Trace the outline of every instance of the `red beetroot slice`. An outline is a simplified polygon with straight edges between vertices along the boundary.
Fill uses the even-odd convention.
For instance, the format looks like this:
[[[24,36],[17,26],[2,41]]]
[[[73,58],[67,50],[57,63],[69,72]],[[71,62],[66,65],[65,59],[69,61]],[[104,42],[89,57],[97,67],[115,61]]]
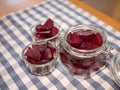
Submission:
[[[52,30],[51,32],[51,30],[42,30],[38,32],[36,32],[36,34],[43,36],[47,38],[51,37]]]
[[[88,71],[86,67],[82,66],[74,66],[74,72],[72,73],[77,74],[84,74],[82,73],[88,74]]]
[[[79,49],[88,50],[90,50],[96,48],[96,45],[92,44],[89,42],[88,41],[86,42],[83,41],[80,46]]]
[[[76,48],[79,47],[82,42],[82,38],[81,40],[80,35],[74,32],[73,33],[69,33],[69,35],[67,37],[67,42],[72,46]]]
[[[91,61],[91,59],[87,60],[83,60],[82,65],[86,67],[86,68],[90,68],[94,63],[94,61]]]
[[[26,60],[31,63],[33,64],[37,63],[35,62],[36,60],[35,59],[28,56],[27,56]]]
[[[86,41],[88,41],[92,39],[95,35],[95,33],[91,30],[87,29],[89,30],[86,30],[82,32],[79,33],[82,39]]]
[[[75,66],[77,66],[82,65],[82,61],[84,60],[79,59],[75,59],[74,56],[70,57],[72,58],[71,61],[71,63]]]
[[[45,28],[43,25],[39,24],[38,25],[37,24],[35,28],[36,32],[38,32],[46,29]]]
[[[41,59],[43,60],[40,60],[36,63],[39,64],[44,64],[49,62],[50,61],[52,60]]]
[[[51,29],[51,36],[55,36],[58,32],[58,28],[54,27]]]
[[[49,18],[50,19],[46,19],[48,20],[44,23],[44,25],[47,30],[52,28],[54,25],[54,24],[53,20]]]
[[[100,67],[99,63],[95,63],[91,68],[92,71],[97,71],[101,68]]]
[[[29,46],[25,54],[26,58],[27,61],[33,64],[43,64],[49,62],[54,58],[54,53],[55,55],[56,48],[51,46],[46,42],[40,42],[42,43],[37,43],[33,44],[30,48]]]
[[[48,46],[48,47],[53,55],[54,53],[55,55],[56,50],[57,49],[51,46]]]
[[[33,64],[39,64],[39,62],[40,60],[33,58],[32,58],[28,56],[27,57],[27,61]]]
[[[67,59],[67,54],[63,48],[61,46],[60,51],[61,60],[64,61],[62,62],[67,61],[68,57]]]
[[[40,51],[38,52],[43,52],[47,49],[48,43],[46,42],[42,42],[39,44],[37,43],[32,45],[32,48],[36,48],[36,50]]]
[[[52,21],[49,17],[49,19],[47,19],[45,23],[42,25],[40,24],[36,25],[36,28],[35,37],[45,39],[45,38],[49,38],[57,34],[58,32],[58,30],[55,26],[54,28],[54,24],[53,19]]]
[[[48,38],[44,35],[40,35],[39,33],[36,33],[35,36],[36,38],[40,38],[43,39]]]
[[[50,49],[48,48],[44,51],[46,52],[42,52],[42,59],[49,60],[53,59],[53,55]]]
[[[96,33],[95,37],[93,39],[92,38],[90,42],[93,44],[98,46],[98,47],[102,45],[103,44],[103,40],[100,34],[101,33]]]
[[[69,61],[70,63],[69,58],[70,54],[69,56],[66,51],[61,47],[60,50],[60,57],[62,61],[62,63],[66,64],[64,65],[70,64]]]
[[[79,69],[86,70],[87,68],[81,65],[77,66],[73,66],[76,68],[74,69]]]
[[[30,57],[34,59],[39,60],[41,59],[41,55],[39,51],[35,48],[31,48],[29,47],[25,54],[27,57]]]

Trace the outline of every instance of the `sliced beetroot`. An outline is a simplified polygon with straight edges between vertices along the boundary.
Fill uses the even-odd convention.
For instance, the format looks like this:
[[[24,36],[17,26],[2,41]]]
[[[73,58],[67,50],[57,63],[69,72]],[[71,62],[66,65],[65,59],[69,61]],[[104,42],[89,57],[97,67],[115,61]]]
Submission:
[[[96,33],[95,37],[90,41],[91,43],[98,46],[98,47],[102,45],[103,44],[103,40],[100,34],[101,33]]]
[[[97,46],[91,43],[92,42],[85,41],[87,42],[82,42],[79,48],[79,49],[88,50],[95,49]]]
[[[55,36],[58,32],[58,28],[55,27],[54,24],[53,20],[49,18],[48,18],[44,24],[43,25],[39,24],[35,26],[35,33],[34,34],[36,38],[44,39],[49,38]]]
[[[48,45],[48,43],[46,42],[41,42],[40,44],[36,43],[32,45],[32,48],[36,48],[39,52],[43,52],[47,49]]]
[[[76,48],[79,47],[82,42],[82,40],[79,35],[80,34],[74,33],[69,33],[69,35],[67,37],[67,42],[72,46]]]
[[[78,49],[89,50],[94,49],[100,47],[103,43],[103,39],[101,35],[99,34],[101,33],[95,33],[94,31],[90,30],[85,30],[81,29],[79,30],[74,32],[70,32],[67,37],[67,40],[66,41],[73,47],[74,47]]]
[[[26,58],[28,62],[33,63],[31,64],[36,64],[38,62],[36,61],[40,61],[36,59],[31,57],[27,56],[27,58]]]
[[[95,35],[95,33],[91,30],[86,30],[82,32],[80,32],[80,36],[83,40],[88,41],[92,39]]]
[[[67,61],[67,59],[68,59],[66,54],[67,54],[63,48],[61,46],[60,48],[60,52],[61,60],[63,61]]]
[[[80,64],[76,65],[75,64],[72,72],[74,73],[72,74],[79,75],[86,77],[90,75],[89,68]]]
[[[74,66],[77,66],[81,65],[82,61],[83,60],[76,59],[72,59],[71,62]],[[72,58],[74,58],[73,56]]]
[[[40,60],[41,56],[40,52],[35,48],[28,48],[27,52],[24,54],[27,56],[35,59]]]
[[[47,37],[43,35],[41,35],[38,33],[36,33],[35,36],[36,38],[40,38],[43,39]]]
[[[25,51],[25,56],[28,56],[30,53],[32,49],[31,47],[28,47],[26,53]]]
[[[46,19],[48,20],[44,23],[45,28],[47,29],[51,29],[54,25],[54,24],[53,20],[49,18],[50,19]]]
[[[84,70],[80,68],[79,69],[77,68],[75,69],[74,69],[73,73],[76,75],[82,75],[80,76],[88,77],[90,74],[89,70]]]
[[[82,65],[89,69],[94,63],[95,62],[90,60],[92,59],[86,59],[88,60],[83,60]]]
[[[36,24],[35,30],[36,28],[36,32],[38,32],[42,30],[45,30],[46,29],[43,25],[39,24],[37,26]]]
[[[54,27],[51,29],[51,35],[54,36],[58,33],[58,28]]]
[[[41,59],[43,60],[38,61],[37,64],[44,64],[50,62],[52,60]]]
[[[60,48],[60,56],[63,63],[67,65],[67,64],[71,64],[69,62],[69,56],[65,50],[61,47]]]
[[[49,62],[54,59],[54,55],[56,51],[56,48],[51,46],[49,46],[51,45],[46,42],[43,42],[39,43],[35,43],[31,45],[33,46],[29,47],[28,48],[25,53],[26,59],[27,61],[33,64],[41,64]]]
[[[46,60],[52,59],[53,57],[53,55],[50,49],[48,47],[42,54],[42,58]]]
[[[52,30],[42,30],[36,33],[47,38],[51,37],[52,32],[50,31]]]
[[[78,72],[85,72],[83,71],[87,70],[87,68],[83,66],[79,66],[81,65],[77,66],[74,66],[75,71]]]
[[[91,68],[92,71],[97,71],[101,68],[100,67],[99,63],[95,63]]]

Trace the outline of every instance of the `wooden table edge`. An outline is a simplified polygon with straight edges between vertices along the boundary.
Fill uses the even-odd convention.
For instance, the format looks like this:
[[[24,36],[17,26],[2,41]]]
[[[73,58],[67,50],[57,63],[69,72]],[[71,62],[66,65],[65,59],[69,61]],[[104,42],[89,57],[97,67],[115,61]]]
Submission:
[[[69,0],[70,2],[81,8],[85,10],[96,17],[101,20],[107,24],[111,26],[115,29],[119,31],[120,31],[120,22],[119,22],[111,17],[93,8],[87,5],[79,0]]]

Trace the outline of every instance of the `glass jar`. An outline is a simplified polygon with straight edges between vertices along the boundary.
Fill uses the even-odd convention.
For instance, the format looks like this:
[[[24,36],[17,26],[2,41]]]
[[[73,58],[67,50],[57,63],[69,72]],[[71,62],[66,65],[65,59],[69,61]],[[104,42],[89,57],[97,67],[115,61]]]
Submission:
[[[33,41],[40,41],[44,40],[45,41],[49,41],[56,45],[59,45],[60,42],[59,39],[60,32],[63,30],[61,26],[55,22],[53,23],[55,24],[53,24],[55,28],[57,28],[58,31],[56,35],[49,37],[42,38],[38,37],[34,34],[36,34],[36,26],[40,24],[43,25],[44,25],[45,21],[43,21],[38,23],[37,23],[32,26],[31,28],[31,32]],[[47,36],[49,35],[44,35]]]
[[[93,75],[102,70],[105,66],[108,61],[108,55],[109,49],[107,43],[107,38],[104,32],[97,27],[92,25],[77,25],[75,26],[74,26],[68,29],[65,34],[62,38],[62,44],[61,44],[59,52],[60,52],[60,57],[61,63],[65,68],[68,72],[69,72],[74,76],[76,76],[82,78],[88,78]],[[94,32],[95,33],[99,33],[102,38],[102,45],[99,46],[99,47],[91,49],[82,49],[75,48],[75,47],[70,45],[67,40],[68,37],[70,33],[78,32],[83,33],[79,30],[85,31],[90,30]],[[75,40],[77,40],[77,38],[72,40],[72,39],[71,37],[71,42]],[[84,47],[86,48],[88,46]],[[88,36],[87,38],[89,38]]]
[[[22,56],[23,60],[27,67],[30,72],[31,73],[35,75],[43,76],[48,74],[54,71],[55,69],[56,64],[58,55],[58,49],[55,45],[50,42],[46,41],[37,41],[33,42],[29,44],[23,49]]]
[[[120,87],[120,53],[118,53],[114,55],[110,62],[110,69],[112,78],[119,87]]]

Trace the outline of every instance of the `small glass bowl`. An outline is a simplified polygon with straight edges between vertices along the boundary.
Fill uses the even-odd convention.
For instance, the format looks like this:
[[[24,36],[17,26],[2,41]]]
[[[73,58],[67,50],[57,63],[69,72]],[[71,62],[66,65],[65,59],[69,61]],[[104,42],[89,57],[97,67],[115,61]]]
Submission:
[[[50,42],[46,41],[37,41],[33,42],[29,44],[23,49],[22,56],[23,60],[27,67],[30,72],[31,73],[35,75],[43,76],[48,74],[54,71],[55,69],[56,64],[58,55],[58,49],[55,45]],[[25,56],[25,54],[29,47],[30,47],[34,44],[38,44],[43,43],[45,42],[49,43],[47,44],[55,48],[56,50],[53,56],[53,59],[46,63],[42,64],[34,64],[30,63],[27,59],[26,61],[27,56]]]
[[[58,29],[58,33],[54,36],[47,38],[42,39],[44,38],[37,38],[35,35],[35,29],[36,25],[40,24],[44,25],[43,24],[46,22],[44,21],[37,23],[32,26],[31,28],[31,32],[33,41],[40,41],[44,40],[45,41],[49,41],[56,45],[59,45],[60,43],[60,38],[59,40],[60,36],[59,38],[61,31],[63,31],[62,27],[58,24],[55,22],[54,21],[54,26]]]

